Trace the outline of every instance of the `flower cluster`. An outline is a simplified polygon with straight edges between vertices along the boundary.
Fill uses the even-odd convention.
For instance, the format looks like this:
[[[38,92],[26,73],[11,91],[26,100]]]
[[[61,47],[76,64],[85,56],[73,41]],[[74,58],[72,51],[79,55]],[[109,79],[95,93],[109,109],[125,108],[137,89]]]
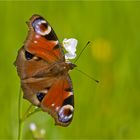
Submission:
[[[30,126],[29,126],[33,136],[33,138],[38,139],[44,139],[46,131],[44,130],[46,129],[41,129],[37,128],[37,127],[35,123],[30,123]]]

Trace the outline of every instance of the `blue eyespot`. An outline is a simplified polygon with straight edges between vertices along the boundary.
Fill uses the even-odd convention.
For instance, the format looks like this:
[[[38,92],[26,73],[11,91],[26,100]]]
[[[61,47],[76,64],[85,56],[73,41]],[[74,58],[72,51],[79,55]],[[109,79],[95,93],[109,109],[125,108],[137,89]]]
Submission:
[[[45,95],[45,93],[37,93],[36,95],[39,101],[41,102],[43,99]]]
[[[30,53],[27,51],[25,51],[25,58],[28,60],[32,59],[34,55]]]

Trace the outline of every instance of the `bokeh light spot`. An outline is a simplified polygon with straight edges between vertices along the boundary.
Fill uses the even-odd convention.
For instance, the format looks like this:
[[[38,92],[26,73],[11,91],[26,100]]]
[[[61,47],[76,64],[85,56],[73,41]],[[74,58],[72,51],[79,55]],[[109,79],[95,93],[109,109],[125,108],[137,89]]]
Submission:
[[[97,39],[99,40],[95,40],[94,43],[93,42],[91,49],[92,47],[92,53],[95,58],[100,61],[105,62],[110,62],[112,58],[112,51],[111,44],[108,40],[102,39]]]

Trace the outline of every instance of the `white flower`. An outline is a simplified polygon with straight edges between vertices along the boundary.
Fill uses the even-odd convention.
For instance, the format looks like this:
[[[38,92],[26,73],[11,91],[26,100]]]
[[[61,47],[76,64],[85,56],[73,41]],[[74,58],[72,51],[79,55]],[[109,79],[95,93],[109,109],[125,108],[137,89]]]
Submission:
[[[76,57],[76,53],[74,52],[76,52],[76,48],[78,41],[77,40],[73,38],[67,39],[65,38],[63,41],[63,45],[65,49],[67,52],[65,55],[65,59],[74,59]]]
[[[31,123],[30,125],[30,129],[31,131],[35,131],[36,129],[36,124],[35,123]]]

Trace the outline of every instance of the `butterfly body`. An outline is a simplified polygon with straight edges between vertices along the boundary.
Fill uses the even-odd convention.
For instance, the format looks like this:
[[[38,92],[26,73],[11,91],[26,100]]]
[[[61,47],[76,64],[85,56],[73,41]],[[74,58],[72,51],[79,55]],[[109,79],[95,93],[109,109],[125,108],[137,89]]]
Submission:
[[[62,47],[58,40],[56,35],[53,30],[49,24],[45,19],[38,15],[33,15],[28,23],[29,29],[28,35],[23,47],[19,50],[17,58],[15,63],[17,70],[19,76],[21,80],[21,86],[24,93],[24,98],[28,100],[33,104],[42,108],[42,110],[48,112],[55,120],[55,124],[63,126],[68,126],[73,118],[74,106],[74,100],[72,83],[68,72],[73,69],[76,65],[68,61],[66,61],[64,55]]]

